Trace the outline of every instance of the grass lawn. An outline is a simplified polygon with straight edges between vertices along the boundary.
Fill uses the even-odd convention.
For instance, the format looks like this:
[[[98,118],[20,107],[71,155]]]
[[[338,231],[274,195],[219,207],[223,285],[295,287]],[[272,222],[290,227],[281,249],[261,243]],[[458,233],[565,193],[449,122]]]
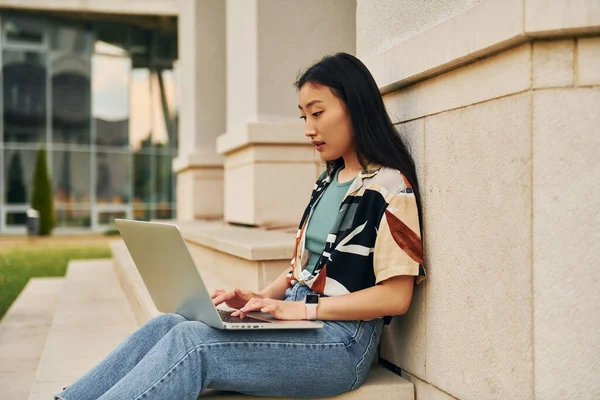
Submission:
[[[105,243],[84,243],[69,242],[63,243],[59,241],[32,243],[18,243],[7,246],[0,238],[0,320],[22,290],[31,277],[53,277],[64,276],[68,262],[73,259],[111,258],[109,246]]]

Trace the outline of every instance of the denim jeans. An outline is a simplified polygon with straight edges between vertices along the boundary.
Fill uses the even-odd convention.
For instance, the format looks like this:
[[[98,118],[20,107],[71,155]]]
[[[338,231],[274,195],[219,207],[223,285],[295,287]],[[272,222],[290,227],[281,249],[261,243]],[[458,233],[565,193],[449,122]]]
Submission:
[[[377,350],[382,328],[382,320],[364,321],[324,321],[325,327],[321,329],[233,331],[215,329],[197,321],[190,321],[177,314],[164,314],[151,320],[126,339],[102,361],[64,391],[55,395],[55,399],[74,400],[98,399],[103,400],[165,399],[196,400],[202,390],[209,388],[252,395],[311,398],[337,395],[359,387],[364,381]],[[298,284],[286,291],[286,301],[299,301],[312,291],[305,286]]]

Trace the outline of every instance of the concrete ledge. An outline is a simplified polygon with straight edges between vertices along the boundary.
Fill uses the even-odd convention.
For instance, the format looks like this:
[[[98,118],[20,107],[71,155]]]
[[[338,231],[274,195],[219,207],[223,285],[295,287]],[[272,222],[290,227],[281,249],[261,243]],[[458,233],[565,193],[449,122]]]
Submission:
[[[272,121],[250,122],[241,125],[229,132],[220,135],[217,139],[217,152],[220,154],[226,154],[252,144],[297,144],[301,145],[312,146],[309,140],[303,135],[304,131],[304,125],[299,119],[298,122],[292,121]]]
[[[478,4],[447,20],[410,38],[387,50],[363,60],[373,75],[382,93],[387,94],[420,81],[436,76],[518,45],[541,37],[570,38],[574,35],[595,34],[600,33],[600,4],[595,0],[557,0],[550,6],[547,0],[487,0]],[[406,57],[407,54],[420,57]]]
[[[214,151],[210,151],[198,151],[194,153],[186,154],[181,154],[174,158],[172,165],[174,173],[178,174],[179,173],[191,169],[212,169],[221,170],[223,167],[224,159]]]
[[[291,259],[295,240],[296,228],[291,228],[286,231],[265,230],[260,228],[242,227],[229,225],[221,221],[215,222],[204,221],[188,222],[178,222],[177,223],[186,241],[192,244],[200,245],[241,258],[252,261],[261,261]]]
[[[4,397],[11,399],[26,399],[29,395],[46,341],[61,290],[64,284],[65,278],[32,278],[28,283],[3,318],[0,324],[0,385]]]
[[[526,41],[523,32],[523,7],[522,0],[487,0],[405,41],[390,49],[365,60],[366,65],[372,73],[382,93],[386,94],[422,80],[435,76]],[[405,55],[419,55],[419,57],[409,56]]]

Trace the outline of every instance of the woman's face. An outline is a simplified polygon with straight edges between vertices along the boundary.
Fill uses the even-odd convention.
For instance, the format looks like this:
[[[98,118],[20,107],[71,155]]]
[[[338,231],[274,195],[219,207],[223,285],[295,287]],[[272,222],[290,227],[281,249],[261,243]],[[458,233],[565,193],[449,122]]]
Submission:
[[[299,94],[299,106],[301,118],[305,120],[305,135],[310,139],[324,161],[331,161],[343,156],[345,161],[355,156],[355,146],[353,138],[353,130],[350,117],[345,106],[341,100],[333,94],[329,87],[307,83],[301,87]]]

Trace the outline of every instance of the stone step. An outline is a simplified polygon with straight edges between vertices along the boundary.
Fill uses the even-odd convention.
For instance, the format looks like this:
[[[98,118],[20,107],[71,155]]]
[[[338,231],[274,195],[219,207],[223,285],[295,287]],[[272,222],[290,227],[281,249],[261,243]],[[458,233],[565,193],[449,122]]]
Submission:
[[[30,400],[44,400],[51,399],[52,395],[73,382],[101,360],[138,327],[136,323],[128,303],[117,279],[112,260],[70,261],[67,272],[66,280],[62,289],[54,317],[29,397]]]
[[[50,328],[57,304],[59,295],[64,283],[65,278],[31,278],[0,323],[0,385],[3,397],[10,399],[25,399],[29,395]]]

